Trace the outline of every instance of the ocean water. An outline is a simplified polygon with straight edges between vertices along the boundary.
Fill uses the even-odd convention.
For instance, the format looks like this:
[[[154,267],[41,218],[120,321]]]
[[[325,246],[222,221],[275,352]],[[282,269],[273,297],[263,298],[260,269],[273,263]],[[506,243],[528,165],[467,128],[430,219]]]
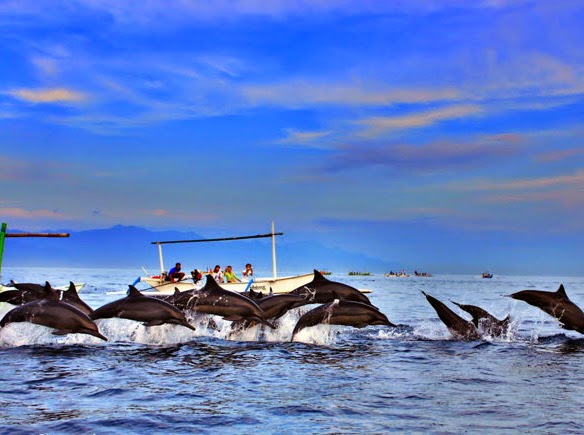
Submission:
[[[478,276],[438,275],[427,278],[390,278],[380,275],[353,277],[334,272],[329,279],[372,290],[370,299],[398,328],[372,326],[361,329],[321,325],[304,330],[290,343],[292,329],[303,308],[286,314],[276,332],[255,328],[243,334],[231,335],[230,323],[215,317],[216,328],[209,329],[209,317],[195,318],[196,332],[176,325],[149,327],[124,319],[99,320],[100,331],[110,339],[106,342],[84,335],[53,336],[48,328],[27,323],[11,324],[0,330],[0,433],[281,433],[384,433],[388,432],[427,433],[581,433],[584,427],[584,335],[561,329],[556,320],[537,309],[504,296],[523,289],[556,290],[561,282],[572,300],[584,308],[584,277],[496,276],[489,280]],[[79,295],[94,308],[118,298],[138,274],[132,270],[67,269],[4,269],[4,278],[25,282],[51,282],[54,286],[67,284],[69,280],[87,283]],[[510,313],[513,327],[508,337],[469,341],[454,341],[420,291],[426,291],[462,314],[450,301],[479,305],[501,319]],[[12,307],[0,303],[0,316]]]

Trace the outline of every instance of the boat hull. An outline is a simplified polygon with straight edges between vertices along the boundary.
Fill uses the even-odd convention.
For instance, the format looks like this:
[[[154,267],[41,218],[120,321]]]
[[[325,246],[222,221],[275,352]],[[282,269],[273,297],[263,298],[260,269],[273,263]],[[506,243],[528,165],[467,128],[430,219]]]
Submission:
[[[269,294],[271,289],[273,294],[287,293],[295,289],[312,281],[314,276],[313,272],[300,275],[284,277],[271,278],[255,278],[248,289],[249,282],[227,283],[221,283],[220,286],[227,290],[238,292],[243,292],[250,289],[257,293]],[[139,282],[144,282],[154,290],[160,293],[173,293],[176,287],[180,291],[201,288],[205,282],[202,280],[196,284],[189,280],[173,283],[150,277],[141,277]],[[148,291],[152,289],[145,289]]]

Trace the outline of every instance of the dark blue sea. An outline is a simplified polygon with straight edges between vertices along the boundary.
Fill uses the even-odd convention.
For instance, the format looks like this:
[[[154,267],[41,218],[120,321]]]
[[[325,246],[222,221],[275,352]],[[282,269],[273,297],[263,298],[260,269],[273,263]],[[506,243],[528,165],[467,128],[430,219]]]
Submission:
[[[235,433],[239,434],[354,433],[581,433],[584,428],[584,336],[560,328],[557,321],[534,307],[504,296],[523,289],[555,291],[562,282],[571,300],[584,308],[584,277],[496,276],[491,280],[469,275],[436,275],[432,277],[391,278],[380,275],[350,277],[345,273],[333,273],[329,279],[372,290],[370,298],[399,328],[371,326],[362,329],[321,325],[303,330],[292,343],[290,334],[301,312],[313,307],[303,307],[287,314],[276,332],[256,328],[233,337],[228,322],[216,317],[217,329],[207,329],[208,319],[194,320],[197,332],[175,325],[148,327],[126,319],[99,320],[100,331],[109,338],[108,343],[86,335],[53,336],[47,327],[24,323],[10,324],[0,330],[0,433]],[[55,287],[71,281],[86,283],[79,295],[94,308],[119,298],[138,274],[132,270],[74,269],[3,269],[3,278],[26,282],[51,282]],[[471,341],[454,341],[420,291],[424,290],[464,314],[449,301],[478,305],[500,318],[512,315],[512,331],[505,337]],[[13,307],[0,303],[0,316]]]

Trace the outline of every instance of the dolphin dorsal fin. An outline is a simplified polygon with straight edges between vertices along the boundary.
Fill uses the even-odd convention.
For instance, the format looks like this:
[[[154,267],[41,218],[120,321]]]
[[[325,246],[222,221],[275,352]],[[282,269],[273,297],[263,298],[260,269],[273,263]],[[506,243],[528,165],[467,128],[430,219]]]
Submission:
[[[202,290],[208,291],[212,291],[223,290],[221,286],[216,282],[214,278],[211,274],[207,274],[206,277],[206,282]]]
[[[324,281],[328,281],[328,279],[321,274],[319,270],[314,269],[314,273],[313,282]]]
[[[568,299],[568,297],[567,295],[564,287],[563,284],[560,284],[560,286],[556,292],[557,295],[566,299]]]
[[[44,294],[45,298],[55,300],[60,300],[61,298],[61,294],[59,294],[56,290],[52,288],[51,284],[47,281],[46,280],[44,287]]]
[[[142,296],[142,293],[134,286],[129,284],[128,297],[137,297]]]
[[[173,296],[177,296],[180,295],[181,292],[180,291],[176,286],[175,289]]]

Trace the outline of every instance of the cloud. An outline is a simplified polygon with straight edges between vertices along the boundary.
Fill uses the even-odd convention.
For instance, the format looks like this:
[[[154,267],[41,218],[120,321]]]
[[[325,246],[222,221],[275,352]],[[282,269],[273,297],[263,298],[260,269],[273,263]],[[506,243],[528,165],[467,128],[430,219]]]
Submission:
[[[0,180],[9,181],[27,181],[30,177],[30,173],[36,173],[37,165],[27,161],[15,159],[0,155]]]
[[[573,149],[555,150],[539,154],[540,155],[535,156],[535,160],[542,162],[551,162],[560,161],[573,158],[584,157],[584,148],[575,148]]]
[[[495,204],[506,204],[529,203],[539,207],[544,214],[555,211],[549,208],[549,204],[555,204],[564,209],[581,209],[584,205],[584,170],[579,170],[572,174],[564,175],[552,175],[543,177],[521,178],[506,181],[482,179],[472,180],[439,186],[435,185],[425,187],[426,190],[432,190],[450,192],[458,196],[459,192],[471,192],[473,197],[480,198],[482,205],[486,203]]]
[[[513,190],[540,189],[561,186],[572,186],[581,190],[584,185],[584,170],[580,170],[571,175],[557,175],[546,177],[518,179],[504,182],[480,181],[473,183],[467,183],[463,186],[459,186],[459,190],[490,191],[502,190],[506,191]]]
[[[539,204],[543,207],[548,207],[551,202],[559,205],[564,209],[582,209],[584,206],[584,190],[580,189],[570,190],[555,190],[536,192],[520,192],[488,196],[485,200],[494,203],[507,203],[511,204],[518,203],[530,203]]]
[[[5,207],[0,209],[0,215],[4,216],[8,218],[14,218],[31,220],[40,219],[48,219],[61,220],[69,217],[60,212],[53,210],[42,209],[36,210],[31,210],[22,208],[14,207]]]
[[[378,117],[367,118],[357,122],[368,127],[365,133],[368,136],[376,136],[381,132],[399,129],[416,128],[425,127],[442,121],[463,118],[470,116],[477,116],[483,112],[480,106],[474,105],[456,105],[400,116]]]
[[[291,79],[291,80],[273,84],[243,85],[240,92],[251,104],[258,105],[263,104],[288,107],[304,107],[316,105],[385,106],[401,103],[425,103],[449,100],[459,97],[459,92],[453,88],[448,87],[424,88],[409,89],[405,88],[388,89],[384,84],[371,82],[366,85],[355,83],[339,81],[335,82],[321,82],[317,79]]]
[[[63,88],[54,88],[50,89],[17,89],[8,91],[5,93],[15,98],[32,103],[67,103],[85,101],[87,98],[85,94],[75,91]]]
[[[515,7],[520,3],[528,3],[530,0],[478,0],[471,2],[463,0],[445,0],[439,1],[416,0],[384,2],[376,0],[364,0],[357,2],[342,0],[272,0],[268,2],[243,0],[216,0],[212,2],[198,1],[168,0],[164,2],[154,1],[142,1],[138,9],[134,3],[115,0],[73,0],[60,4],[57,16],[52,0],[4,0],[0,5],[0,17],[25,19],[42,17],[47,21],[61,22],[65,17],[71,19],[93,13],[107,16],[120,25],[147,26],[154,28],[165,25],[187,25],[195,21],[200,22],[236,20],[251,17],[266,17],[276,20],[291,18],[319,16],[331,14],[346,16],[374,15],[392,13],[423,15],[446,9],[500,9],[508,6]]]
[[[319,140],[320,139],[330,135],[331,131],[299,131],[292,129],[288,129],[284,131],[287,133],[287,137],[276,142],[278,143],[315,148],[330,148],[327,142],[323,146]]]
[[[51,76],[57,75],[59,72],[59,68],[56,60],[48,57],[35,56],[31,59],[31,63],[44,75]]]
[[[518,155],[524,147],[522,143],[514,134],[509,141],[506,135],[481,137],[472,142],[434,142],[421,145],[402,144],[372,145],[357,144],[344,146],[337,148],[336,153],[327,161],[326,168],[327,172],[335,172],[357,167],[384,167],[396,171],[405,172],[430,173],[458,169],[468,169],[489,164],[493,161],[500,162],[502,158],[508,158]]]

